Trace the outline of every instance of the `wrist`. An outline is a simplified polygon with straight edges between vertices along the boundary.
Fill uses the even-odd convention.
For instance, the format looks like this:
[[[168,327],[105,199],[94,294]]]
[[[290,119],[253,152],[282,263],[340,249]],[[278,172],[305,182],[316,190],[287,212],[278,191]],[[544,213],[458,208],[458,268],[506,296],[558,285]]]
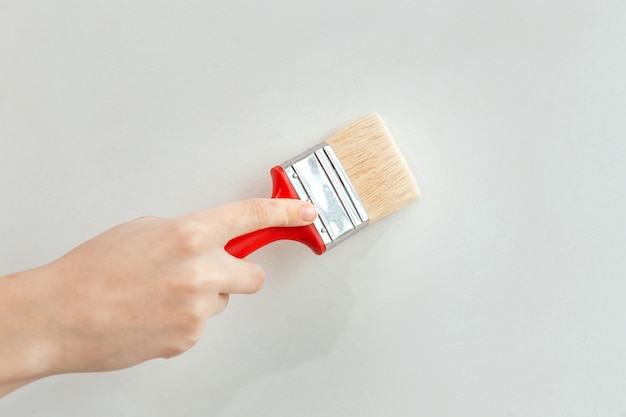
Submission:
[[[33,381],[59,372],[55,365],[58,357],[59,345],[55,339],[54,318],[49,307],[50,300],[46,290],[48,283],[54,281],[55,276],[51,276],[53,266],[44,266],[31,270],[21,272],[0,278],[0,396]]]

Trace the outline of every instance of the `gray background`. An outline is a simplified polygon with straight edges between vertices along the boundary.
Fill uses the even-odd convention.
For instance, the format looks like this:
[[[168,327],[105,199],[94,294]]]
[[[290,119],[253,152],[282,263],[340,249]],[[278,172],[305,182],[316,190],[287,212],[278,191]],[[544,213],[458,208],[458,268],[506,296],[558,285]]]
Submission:
[[[269,168],[317,143],[344,124],[375,110],[384,117],[423,189],[421,201],[371,227],[320,258],[296,243],[277,243],[250,257],[264,266],[269,277],[258,295],[233,297],[226,312],[209,321],[202,341],[185,355],[107,374],[64,375],[39,381],[0,401],[2,416],[626,416],[626,217],[626,2],[622,0],[438,1],[211,1],[106,1],[0,1],[0,275],[46,263],[93,235],[117,223],[145,214],[167,216],[270,193]]]

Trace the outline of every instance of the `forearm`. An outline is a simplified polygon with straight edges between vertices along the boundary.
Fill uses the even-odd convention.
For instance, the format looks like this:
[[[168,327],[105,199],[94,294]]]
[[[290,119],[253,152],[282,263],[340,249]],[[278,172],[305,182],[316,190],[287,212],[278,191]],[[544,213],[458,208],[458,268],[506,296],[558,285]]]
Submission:
[[[46,308],[46,295],[41,284],[42,274],[50,267],[44,267],[22,272],[0,278],[0,397],[35,380],[51,374],[52,370],[54,343],[48,336],[50,332],[49,326],[51,319]]]

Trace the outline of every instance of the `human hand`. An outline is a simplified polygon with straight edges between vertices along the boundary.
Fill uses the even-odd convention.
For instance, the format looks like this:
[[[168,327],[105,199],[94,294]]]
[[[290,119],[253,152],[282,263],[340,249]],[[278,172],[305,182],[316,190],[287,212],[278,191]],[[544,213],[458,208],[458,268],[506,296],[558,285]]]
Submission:
[[[174,219],[144,217],[116,226],[84,243],[53,263],[0,281],[7,288],[5,293],[27,298],[30,304],[22,307],[30,321],[16,324],[12,330],[0,324],[0,335],[12,337],[17,346],[28,346],[30,354],[25,360],[37,358],[37,364],[28,364],[37,377],[61,373],[114,370],[128,367],[152,358],[171,357],[186,351],[198,341],[208,318],[221,312],[227,305],[229,294],[252,294],[263,286],[264,273],[260,266],[249,261],[233,257],[224,250],[224,245],[232,238],[261,228],[302,226],[312,222],[317,214],[311,204],[292,199],[254,199],[196,212]],[[0,346],[0,354],[10,355],[11,344]]]

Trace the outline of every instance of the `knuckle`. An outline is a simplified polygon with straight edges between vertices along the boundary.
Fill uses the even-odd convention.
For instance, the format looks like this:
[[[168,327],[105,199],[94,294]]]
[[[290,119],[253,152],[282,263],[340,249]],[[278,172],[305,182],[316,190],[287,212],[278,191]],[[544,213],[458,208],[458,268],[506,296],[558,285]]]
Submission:
[[[202,227],[196,222],[188,220],[179,220],[174,223],[172,230],[172,235],[177,246],[183,253],[197,253],[201,251],[205,243],[205,234]]]
[[[250,199],[248,203],[250,211],[261,224],[267,224],[270,219],[270,214],[268,210],[267,205],[263,203],[260,199]]]
[[[190,271],[184,277],[174,278],[170,284],[170,294],[174,294],[183,299],[186,299],[188,302],[193,300],[196,297],[203,293],[204,280],[198,272]]]
[[[161,284],[166,292],[171,297],[175,297],[187,300],[194,297],[203,290],[205,280],[203,272],[197,262],[187,261],[185,265],[177,268],[161,279]]]
[[[195,335],[197,335],[199,329],[203,326],[205,319],[204,311],[204,307],[203,303],[197,302],[188,303],[187,311],[182,316],[183,319],[181,325],[184,329],[184,335],[182,339],[190,340]]]
[[[187,350],[179,343],[171,343],[171,344],[167,346],[164,350],[162,357],[166,359],[168,359],[179,355],[185,352]]]
[[[163,356],[165,359],[177,356],[187,351],[197,343],[197,340],[193,340],[189,337],[182,337],[177,340],[172,342],[165,348]]]
[[[292,206],[286,205],[284,207],[283,205],[282,216],[282,224],[283,226],[287,226],[291,224],[294,217],[291,207]]]
[[[184,278],[186,288],[190,291],[194,293],[200,293],[203,291],[207,281],[205,275],[206,275],[203,266],[198,262],[192,262],[192,265],[187,266],[187,273],[185,279]]]
[[[183,353],[195,345],[201,338],[203,330],[205,318],[202,309],[199,305],[194,307],[194,303],[190,303],[188,308],[178,316],[178,333],[177,337],[171,338],[169,344],[165,347],[163,357],[167,358],[176,356]]]

